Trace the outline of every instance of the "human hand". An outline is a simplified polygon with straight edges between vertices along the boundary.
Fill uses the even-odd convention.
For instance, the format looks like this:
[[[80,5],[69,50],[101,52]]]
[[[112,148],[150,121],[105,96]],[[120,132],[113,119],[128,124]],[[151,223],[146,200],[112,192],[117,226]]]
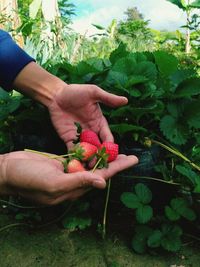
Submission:
[[[113,136],[110,130],[107,122],[100,108],[99,103],[102,103],[108,106],[115,107],[121,106],[127,104],[127,98],[109,93],[94,85],[73,84],[67,85],[60,89],[48,107],[50,114],[52,122],[59,135],[64,141],[69,149],[72,147],[72,142],[76,137],[77,130],[74,122],[80,123],[83,129],[90,129],[97,133],[102,141],[113,141]]]
[[[0,194],[18,195],[39,203],[49,205],[54,205],[67,200],[73,200],[78,198],[84,194],[93,187],[101,189],[105,188],[106,184],[106,180],[121,171],[136,164],[138,160],[135,156],[131,156],[119,155],[117,159],[109,164],[108,168],[98,169],[93,173],[91,171],[87,171],[74,173],[64,173],[62,162],[55,159],[51,159],[45,156],[29,152],[18,151],[20,152],[12,152],[8,154],[1,155],[0,160],[1,167],[0,170]]]
[[[23,68],[23,69],[16,77],[13,84],[18,91],[29,96],[43,104],[48,108],[52,122],[59,135],[64,141],[69,149],[71,148],[72,142],[76,137],[76,128],[73,122],[79,122],[84,129],[89,128],[98,134],[102,142],[105,141],[113,141],[113,137],[106,120],[100,108],[99,103],[102,103],[108,106],[115,107],[121,106],[127,104],[128,98],[108,93],[97,86],[89,84],[67,84],[60,79],[46,71],[34,62],[32,62]]]

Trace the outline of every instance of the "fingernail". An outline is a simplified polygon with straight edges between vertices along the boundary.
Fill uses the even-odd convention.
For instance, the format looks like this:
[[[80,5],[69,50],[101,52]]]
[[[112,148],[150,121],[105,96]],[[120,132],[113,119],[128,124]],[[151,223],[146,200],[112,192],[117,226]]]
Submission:
[[[102,179],[95,179],[93,182],[93,186],[99,188],[105,188],[106,186],[106,182]]]

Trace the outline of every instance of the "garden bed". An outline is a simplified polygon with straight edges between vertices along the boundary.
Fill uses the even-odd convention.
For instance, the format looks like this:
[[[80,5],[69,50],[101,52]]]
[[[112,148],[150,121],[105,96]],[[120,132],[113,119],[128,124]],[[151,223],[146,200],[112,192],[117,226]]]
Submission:
[[[164,252],[160,254],[154,255],[147,254],[143,255],[135,254],[130,247],[129,240],[121,233],[115,233],[109,229],[108,237],[104,240],[94,231],[90,229],[84,231],[70,232],[54,224],[48,227],[38,230],[31,230],[24,227],[14,227],[0,233],[1,234],[0,243],[0,266],[3,267],[20,267],[45,267],[49,266],[54,267],[77,267],[102,267],[106,266],[113,267],[167,267],[171,266],[198,267],[200,259],[199,247],[193,245],[193,243],[186,241],[178,253],[172,254]],[[0,215],[0,227],[12,223],[7,215]]]

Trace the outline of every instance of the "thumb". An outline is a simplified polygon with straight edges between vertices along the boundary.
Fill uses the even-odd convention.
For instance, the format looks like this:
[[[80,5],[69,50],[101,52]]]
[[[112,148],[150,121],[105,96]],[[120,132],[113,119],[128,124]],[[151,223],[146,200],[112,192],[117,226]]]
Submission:
[[[82,172],[70,173],[63,175],[63,180],[64,178],[63,185],[63,190],[67,192],[80,188],[95,187],[101,189],[105,188],[106,187],[106,183],[104,179],[99,175],[88,171],[84,171]]]
[[[111,107],[116,107],[126,105],[128,103],[128,99],[126,97],[122,96],[118,96],[114,94],[110,93],[107,92],[100,88],[97,89],[100,89],[96,91],[96,98],[97,102],[99,102]]]

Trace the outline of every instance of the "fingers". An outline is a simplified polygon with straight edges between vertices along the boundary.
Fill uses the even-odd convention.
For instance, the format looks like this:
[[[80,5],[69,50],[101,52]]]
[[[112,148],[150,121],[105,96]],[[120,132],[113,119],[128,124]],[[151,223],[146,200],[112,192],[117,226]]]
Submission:
[[[78,189],[68,193],[64,194],[63,195],[53,199],[49,200],[48,201],[48,205],[56,205],[63,202],[64,201],[68,200],[72,201],[76,200],[91,190],[93,188],[83,188],[85,189],[81,188],[83,189]]]
[[[120,172],[128,168],[137,164],[138,163],[138,159],[137,157],[132,155],[130,156],[122,155],[122,154],[118,156],[116,160],[110,163],[109,164],[108,168],[97,169],[95,172],[95,174],[97,174],[101,176],[102,178],[107,179],[113,176],[119,172]]]
[[[99,136],[100,138],[103,142],[105,141],[114,142],[114,138],[109,127],[107,122],[105,118],[103,116],[102,120],[102,124],[100,128]]]
[[[116,107],[126,105],[128,103],[128,99],[127,98],[123,96],[119,96],[109,93],[98,87],[96,88],[99,90],[96,90],[96,98],[97,102],[100,102],[108,106],[112,107]]]
[[[133,156],[131,156],[119,155],[117,159],[113,162],[109,163],[109,167],[108,168],[100,169],[96,170],[95,173],[90,173],[98,176],[91,175],[93,176],[90,176],[88,172],[84,172],[84,176],[83,173],[76,173],[79,177],[78,179],[72,178],[73,183],[71,183],[71,190],[74,186],[74,190],[70,192],[69,191],[53,200],[52,199],[51,205],[53,205],[57,204],[66,200],[74,200],[80,197],[86,193],[91,190],[92,187],[95,187],[101,189],[105,188],[106,185],[105,180],[111,177],[117,173],[138,163],[138,161],[137,157]]]
[[[72,191],[76,189],[82,188],[95,187],[101,189],[105,188],[106,187],[106,183],[105,181],[100,175],[86,171],[84,171],[82,172],[70,173],[64,174],[59,178],[58,183],[57,185],[54,185],[58,188],[60,188],[60,191],[64,192],[68,192]]]

